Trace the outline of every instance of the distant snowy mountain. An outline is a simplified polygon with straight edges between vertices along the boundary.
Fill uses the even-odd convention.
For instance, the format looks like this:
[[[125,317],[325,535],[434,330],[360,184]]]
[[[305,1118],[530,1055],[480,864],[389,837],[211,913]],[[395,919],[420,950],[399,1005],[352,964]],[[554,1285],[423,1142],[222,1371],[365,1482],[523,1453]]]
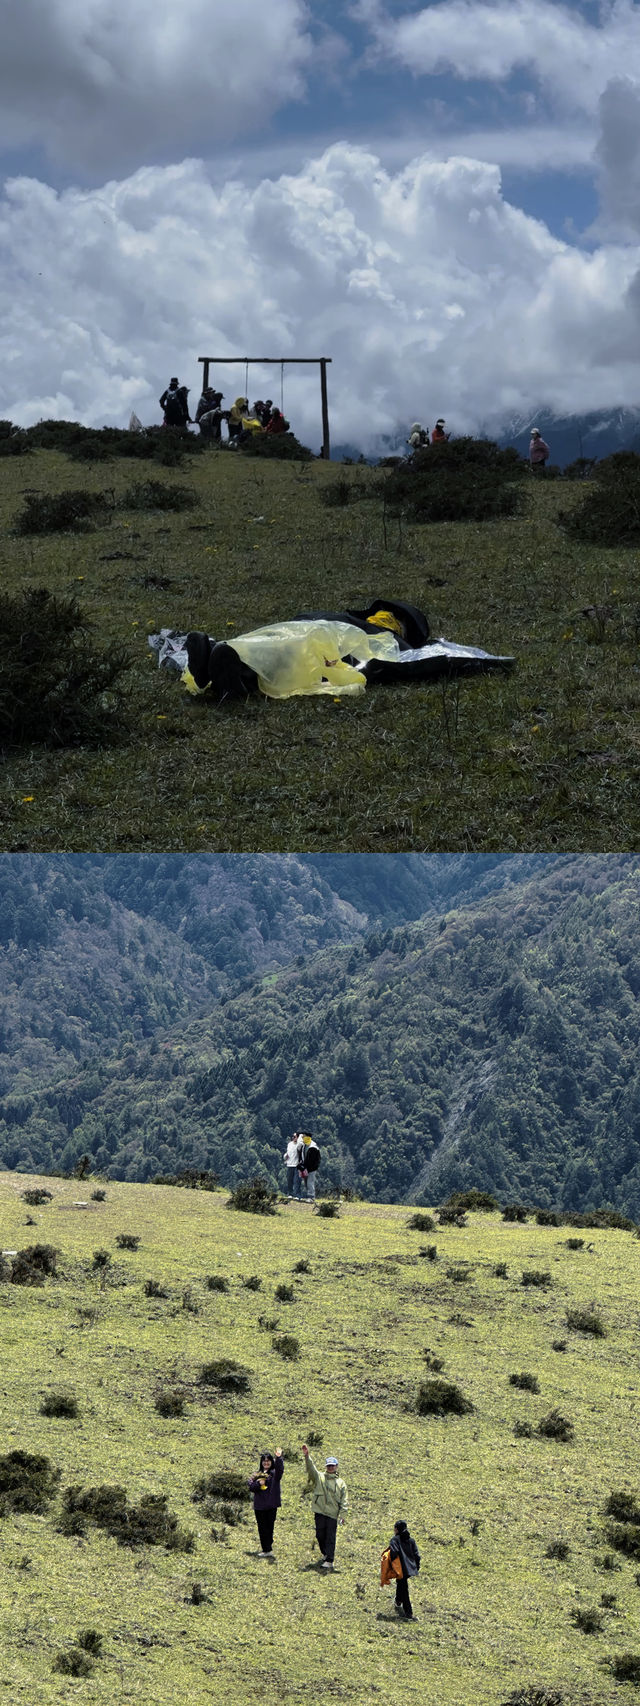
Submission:
[[[501,426],[494,424],[478,428],[478,436],[492,438],[502,446],[515,446],[524,457],[528,454],[531,427],[536,424],[550,447],[552,463],[563,467],[579,457],[600,459],[622,449],[640,450],[640,409],[614,409],[607,412],[595,412],[579,416],[560,416],[542,407],[528,415],[515,416]],[[406,454],[406,430],[399,427],[396,433],[387,435],[375,450],[369,448],[364,459],[374,465],[382,456]],[[332,460],[357,462],[362,454],[361,447],[350,444],[336,444],[332,450]]]

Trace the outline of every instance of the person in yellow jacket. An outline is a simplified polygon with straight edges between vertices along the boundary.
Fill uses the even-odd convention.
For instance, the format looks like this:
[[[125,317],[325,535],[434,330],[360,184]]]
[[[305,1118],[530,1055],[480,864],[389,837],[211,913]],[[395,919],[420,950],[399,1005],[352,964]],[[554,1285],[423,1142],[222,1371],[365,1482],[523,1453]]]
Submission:
[[[328,1455],[324,1473],[318,1470],[309,1453],[306,1443],[302,1448],[309,1480],[312,1484],[312,1506],[314,1514],[316,1537],[320,1550],[323,1555],[321,1568],[333,1571],[338,1520],[342,1525],[348,1506],[348,1496],[346,1484],[338,1475],[338,1459]]]
[[[242,396],[238,396],[228,413],[228,431],[230,444],[237,444],[243,429],[242,425],[243,417],[248,413],[248,400]]]

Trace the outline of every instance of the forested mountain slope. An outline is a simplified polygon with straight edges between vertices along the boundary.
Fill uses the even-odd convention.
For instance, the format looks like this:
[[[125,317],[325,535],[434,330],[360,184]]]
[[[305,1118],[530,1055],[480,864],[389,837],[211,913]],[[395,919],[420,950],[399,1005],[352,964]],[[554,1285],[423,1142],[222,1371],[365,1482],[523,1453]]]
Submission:
[[[291,937],[278,909],[255,976],[231,979],[212,996],[202,952],[206,920],[190,890],[174,904],[193,937],[172,936],[180,976],[153,936],[159,983],[176,991],[182,1010],[144,1028],[139,1012],[69,1073],[59,1058],[57,1075],[3,1097],[0,1141],[3,1165],[44,1171],[58,1164],[68,1167],[84,1152],[114,1177],[147,1179],[185,1164],[212,1167],[229,1183],[258,1169],[277,1179],[285,1140],[296,1124],[314,1128],[323,1147],[323,1180],[353,1186],[375,1199],[433,1199],[447,1190],[472,1183],[506,1196],[573,1208],[609,1204],[640,1218],[640,957],[639,860],[629,856],[493,862],[475,877],[488,892],[456,905],[455,890],[417,922],[368,928],[330,886],[330,855],[325,875],[310,886],[310,861],[273,860],[317,924],[301,924],[288,889],[281,898],[298,927]],[[118,860],[127,892],[117,900],[140,907],[120,970],[122,980],[149,952],[138,931],[160,931],[161,879],[154,899],[146,861]],[[179,961],[185,955],[201,955],[196,1005],[186,1014],[193,961]],[[112,904],[107,861],[100,905]],[[458,872],[458,889],[469,895],[472,875]],[[289,963],[276,963],[279,942],[289,948]],[[307,945],[291,957],[290,946],[307,932]]]

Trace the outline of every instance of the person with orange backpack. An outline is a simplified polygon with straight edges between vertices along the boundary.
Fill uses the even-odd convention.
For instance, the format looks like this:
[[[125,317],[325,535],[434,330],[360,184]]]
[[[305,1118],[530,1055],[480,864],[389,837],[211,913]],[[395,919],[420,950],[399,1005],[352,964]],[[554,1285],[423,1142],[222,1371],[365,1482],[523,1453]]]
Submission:
[[[406,1522],[400,1519],[394,1526],[394,1533],[381,1559],[381,1586],[395,1581],[395,1610],[397,1615],[408,1620],[412,1619],[414,1615],[409,1594],[409,1579],[419,1574],[421,1558],[417,1545],[409,1532]]]

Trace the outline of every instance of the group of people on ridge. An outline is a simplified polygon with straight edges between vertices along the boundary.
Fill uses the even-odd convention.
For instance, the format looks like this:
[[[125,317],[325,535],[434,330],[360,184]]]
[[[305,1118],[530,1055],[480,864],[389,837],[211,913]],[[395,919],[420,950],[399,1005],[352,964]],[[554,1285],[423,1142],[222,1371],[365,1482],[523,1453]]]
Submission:
[[[338,1523],[343,1524],[348,1507],[348,1494],[345,1482],[338,1474],[338,1459],[333,1455],[326,1456],[324,1472],[318,1469],[305,1443],[302,1448],[308,1480],[311,1485],[316,1542],[321,1555],[321,1569],[333,1571]],[[273,1542],[276,1517],[281,1504],[281,1485],[284,1468],[283,1449],[277,1448],[276,1452],[266,1451],[261,1454],[258,1472],[248,1478],[260,1543],[260,1558],[274,1560]],[[404,1520],[398,1520],[394,1526],[394,1533],[381,1559],[381,1583],[396,1582],[395,1611],[400,1616],[411,1620],[414,1615],[409,1592],[409,1582],[420,1570],[420,1552]]]
[[[426,447],[431,443],[435,444],[448,441],[450,435],[444,431],[446,423],[443,418],[439,417],[430,436],[428,429],[417,422],[412,425],[407,442],[413,452]]]
[[[159,400],[163,413],[165,426],[184,432],[189,424],[198,424],[201,437],[213,445],[222,443],[221,427],[223,419],[227,424],[229,448],[240,448],[256,434],[266,434],[273,437],[289,431],[289,424],[281,410],[274,406],[271,399],[257,401],[250,406],[247,397],[237,397],[230,410],[223,410],[224,394],[210,386],[205,387],[199,400],[194,421],[189,412],[189,392],[187,386],[181,385],[174,375]]]
[[[315,1202],[315,1176],[320,1164],[320,1152],[318,1144],[310,1134],[305,1132],[295,1132],[288,1143],[283,1156],[287,1170],[287,1195],[293,1200],[307,1200]]]

